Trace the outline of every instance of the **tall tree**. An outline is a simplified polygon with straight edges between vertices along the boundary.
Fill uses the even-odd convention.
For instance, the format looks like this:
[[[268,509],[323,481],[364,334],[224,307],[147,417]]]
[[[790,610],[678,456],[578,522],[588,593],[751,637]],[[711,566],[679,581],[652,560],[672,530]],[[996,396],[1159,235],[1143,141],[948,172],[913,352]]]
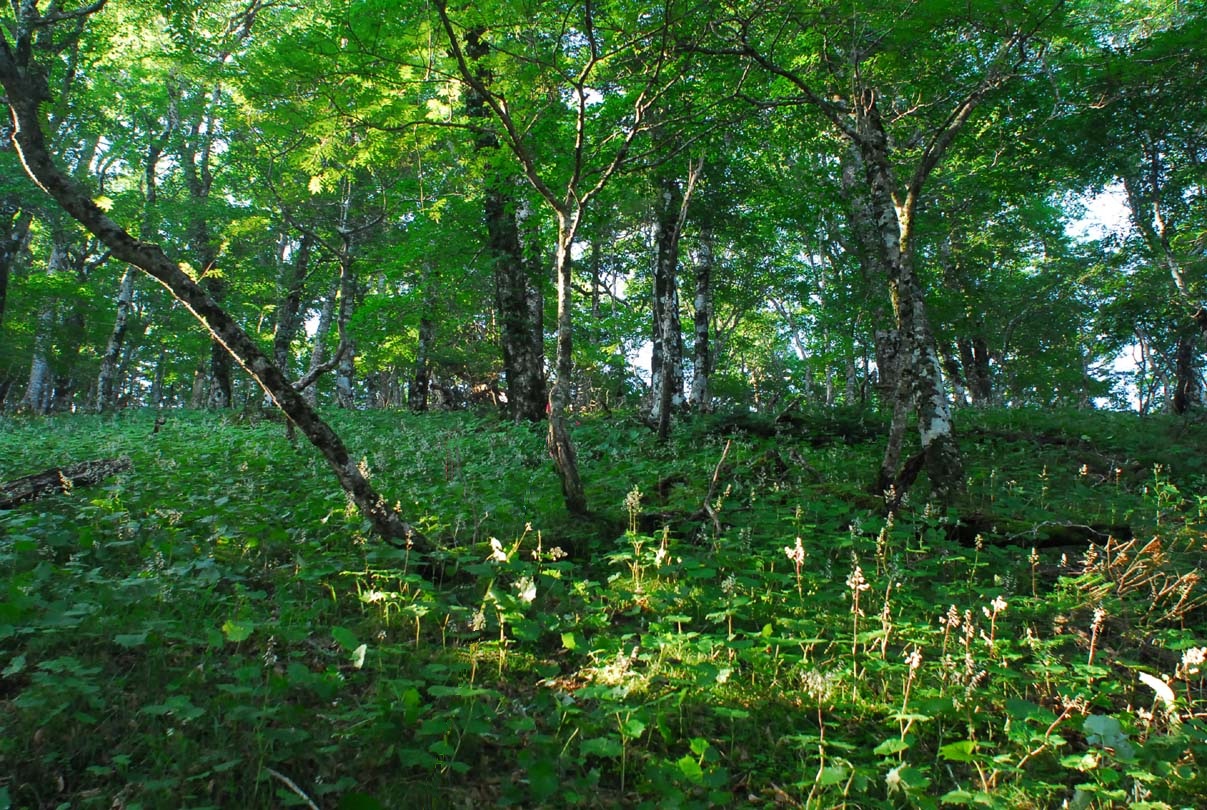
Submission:
[[[865,8],[780,2],[743,4],[711,28],[721,39],[711,52],[734,55],[772,79],[771,86],[748,99],[758,107],[813,110],[859,153],[875,230],[878,260],[890,290],[897,333],[898,382],[893,430],[876,487],[902,494],[923,464],[940,498],[960,489],[964,477],[940,360],[927,312],[923,287],[915,267],[914,226],[929,178],[968,121],[987,98],[1022,73],[1042,50],[1041,34],[1055,25],[1062,0],[1034,6],[1021,4],[953,5],[943,0],[891,3]],[[903,466],[899,455],[907,412],[916,411],[921,451],[910,463]]]
[[[500,336],[509,410],[515,420],[541,421],[546,415],[548,397],[545,369],[544,342],[544,288],[538,250],[523,244],[526,224],[531,215],[526,201],[514,186],[514,171],[501,171],[492,160],[500,145],[498,136],[487,126],[481,126],[475,136],[475,148],[486,160],[483,202],[489,249],[494,267],[495,302],[500,322]],[[489,89],[492,83],[491,69],[486,64],[490,49],[484,27],[466,32],[465,55],[480,85]],[[465,95],[466,114],[472,123],[493,116],[486,99],[471,85]]]
[[[596,24],[600,11],[590,1],[542,8],[543,17],[518,24],[536,35],[518,44],[514,62],[526,66],[504,87],[497,76],[489,88],[465,51],[466,32],[490,31],[480,19],[462,27],[455,24],[446,0],[434,2],[458,77],[485,104],[498,124],[497,136],[515,158],[525,177],[556,219],[554,273],[557,298],[555,378],[550,390],[548,448],[560,476],[566,508],[573,513],[585,513],[587,502],[567,419],[573,384],[573,248],[587,208],[624,165],[636,138],[648,128],[647,114],[674,77],[672,43],[666,21],[654,15],[637,13],[623,21],[610,19],[607,27]],[[547,21],[554,37],[530,26]],[[566,141],[552,146],[547,141],[560,138],[559,127],[565,127]],[[504,58],[511,51],[493,49]]]

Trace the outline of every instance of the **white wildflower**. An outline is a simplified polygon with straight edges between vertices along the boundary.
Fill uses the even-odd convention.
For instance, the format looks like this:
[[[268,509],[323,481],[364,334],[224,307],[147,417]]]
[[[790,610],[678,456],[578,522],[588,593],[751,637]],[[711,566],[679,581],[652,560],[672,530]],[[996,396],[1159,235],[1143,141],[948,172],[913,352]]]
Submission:
[[[519,598],[526,603],[531,603],[536,597],[536,586],[534,581],[531,577],[525,576],[518,579],[513,587],[517,590]]]
[[[502,546],[501,542],[496,537],[490,537],[491,554],[488,559],[489,561],[500,562],[506,562],[508,559],[507,555]]]

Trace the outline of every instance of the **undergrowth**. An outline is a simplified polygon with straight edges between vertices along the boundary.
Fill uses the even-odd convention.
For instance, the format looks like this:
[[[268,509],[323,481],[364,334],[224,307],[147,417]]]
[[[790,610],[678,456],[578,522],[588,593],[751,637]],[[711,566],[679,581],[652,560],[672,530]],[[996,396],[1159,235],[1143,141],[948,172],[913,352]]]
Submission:
[[[130,455],[132,472],[0,515],[0,807],[677,807],[1193,807],[1207,794],[1204,587],[1203,425],[1114,414],[967,413],[961,423],[968,470],[967,494],[947,513],[927,504],[923,488],[892,517],[864,490],[881,450],[874,418],[814,415],[766,429],[725,418],[688,420],[663,446],[637,420],[588,417],[574,428],[593,518],[566,517],[540,429],[473,415],[340,414],[333,416],[378,486],[440,546],[428,560],[376,543],[311,449],[289,444],[279,423],[210,414],[173,413],[155,433],[152,414],[0,421],[0,481],[82,459]]]

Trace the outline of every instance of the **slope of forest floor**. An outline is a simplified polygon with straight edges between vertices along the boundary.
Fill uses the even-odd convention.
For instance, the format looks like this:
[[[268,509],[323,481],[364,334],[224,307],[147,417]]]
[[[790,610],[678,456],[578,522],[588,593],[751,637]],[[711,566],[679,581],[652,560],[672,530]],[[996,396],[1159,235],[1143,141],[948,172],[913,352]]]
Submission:
[[[540,428],[473,414],[338,413],[330,415],[379,488],[441,548],[427,560],[375,541],[311,448],[291,445],[280,422],[243,414],[155,413],[0,420],[0,482],[83,460],[130,457],[130,471],[0,513],[0,808],[321,807],[1056,807],[1195,807],[1207,792],[1206,609],[1207,423],[1109,413],[961,412],[968,490],[949,512],[926,504],[924,481],[891,520],[867,487],[883,447],[884,423],[876,416],[841,411],[798,414],[776,422],[738,416],[685,419],[666,446],[635,418],[586,416],[574,429],[592,517],[567,517]]]

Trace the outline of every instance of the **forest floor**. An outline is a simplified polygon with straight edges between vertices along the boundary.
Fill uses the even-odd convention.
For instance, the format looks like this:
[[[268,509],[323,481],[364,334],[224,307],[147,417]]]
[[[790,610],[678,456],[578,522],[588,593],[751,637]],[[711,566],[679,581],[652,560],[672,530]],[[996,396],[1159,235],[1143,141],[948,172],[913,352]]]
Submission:
[[[810,412],[776,423],[745,416],[685,419],[665,446],[634,418],[585,417],[574,427],[592,518],[567,517],[540,429],[477,414],[331,413],[378,487],[440,547],[426,559],[375,541],[312,449],[291,445],[280,422],[237,414],[169,412],[157,431],[154,413],[0,420],[0,482],[74,462],[129,457],[132,466],[100,482],[0,512],[0,808],[512,807],[1199,807],[1207,791],[1207,582],[1207,422],[1108,413],[959,412],[968,491],[947,511],[926,504],[924,481],[891,520],[868,486],[883,448],[883,422],[855,412]]]

